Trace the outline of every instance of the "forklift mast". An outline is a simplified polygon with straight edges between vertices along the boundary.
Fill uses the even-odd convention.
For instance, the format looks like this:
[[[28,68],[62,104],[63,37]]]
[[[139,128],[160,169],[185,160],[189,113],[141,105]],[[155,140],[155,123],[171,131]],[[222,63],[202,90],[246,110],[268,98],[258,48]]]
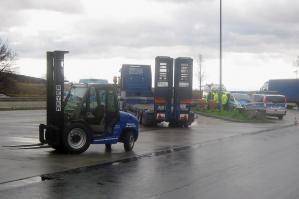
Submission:
[[[47,55],[47,125],[52,126],[59,127],[57,128],[63,129],[64,125],[64,109],[63,105],[64,93],[64,54],[68,53],[68,51],[57,51],[49,52],[48,50]]]

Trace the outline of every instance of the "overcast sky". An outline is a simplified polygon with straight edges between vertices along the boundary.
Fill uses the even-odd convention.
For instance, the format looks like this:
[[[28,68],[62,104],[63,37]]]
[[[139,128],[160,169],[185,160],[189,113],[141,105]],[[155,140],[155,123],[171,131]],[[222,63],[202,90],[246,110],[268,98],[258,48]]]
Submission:
[[[204,83],[219,83],[219,0],[213,0],[91,0],[61,0],[57,1],[49,0],[0,0],[0,16],[1,20],[0,37],[8,42],[18,55],[17,65],[18,73],[38,77],[45,76],[46,66],[45,53],[50,50],[66,50],[70,51],[65,60],[65,76],[72,81],[77,81],[81,78],[107,78],[111,83],[113,75],[117,75],[122,64],[128,63],[137,64],[151,64],[153,69],[155,56],[169,56],[173,57],[186,56],[194,58],[194,66],[198,66],[196,61],[198,54],[202,54],[205,77]],[[296,68],[292,65],[298,55],[299,39],[299,1],[291,0],[223,0],[223,72],[223,83],[229,90],[258,90],[266,80],[276,78],[294,78]],[[197,75],[194,75],[194,86],[198,87]]]

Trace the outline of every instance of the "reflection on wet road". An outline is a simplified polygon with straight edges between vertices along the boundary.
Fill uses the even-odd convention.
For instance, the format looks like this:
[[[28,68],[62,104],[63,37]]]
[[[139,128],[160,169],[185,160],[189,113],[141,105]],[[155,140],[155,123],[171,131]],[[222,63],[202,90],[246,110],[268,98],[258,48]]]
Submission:
[[[298,155],[299,141],[298,126],[244,136],[234,137],[217,142],[213,142],[203,145],[195,145],[177,150],[170,151],[124,162],[119,162],[70,173],[53,175],[51,180],[30,184],[17,189],[13,188],[1,191],[1,198],[114,198],[167,198],[171,199],[192,198],[250,199],[255,198],[263,199],[299,198],[299,159]]]

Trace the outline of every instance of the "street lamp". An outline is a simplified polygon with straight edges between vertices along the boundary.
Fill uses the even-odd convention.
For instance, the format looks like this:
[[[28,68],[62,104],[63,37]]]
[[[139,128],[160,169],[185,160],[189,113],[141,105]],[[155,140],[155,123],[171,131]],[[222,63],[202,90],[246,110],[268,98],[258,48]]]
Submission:
[[[220,47],[219,45],[220,49],[219,48],[220,52],[220,57],[219,61],[220,67],[220,74],[219,91],[218,96],[219,108],[221,111],[222,107],[222,0],[220,0]]]
[[[202,71],[202,56],[200,53],[198,58],[199,66],[198,77],[199,83],[199,87],[200,97],[201,99],[203,95],[202,94],[202,76],[203,78]]]

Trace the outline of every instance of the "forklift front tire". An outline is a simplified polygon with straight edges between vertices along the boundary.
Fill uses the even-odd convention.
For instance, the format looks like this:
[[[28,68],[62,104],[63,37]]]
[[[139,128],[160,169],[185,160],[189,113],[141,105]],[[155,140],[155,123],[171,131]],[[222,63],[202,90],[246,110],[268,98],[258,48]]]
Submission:
[[[62,137],[64,147],[66,150],[66,152],[73,154],[79,154],[85,152],[89,147],[91,143],[91,136],[86,128],[83,124],[77,123],[73,123],[75,124],[70,124],[65,130],[63,134],[63,139]]]
[[[105,151],[107,152],[111,152],[112,151],[112,147],[111,144],[105,144]]]

